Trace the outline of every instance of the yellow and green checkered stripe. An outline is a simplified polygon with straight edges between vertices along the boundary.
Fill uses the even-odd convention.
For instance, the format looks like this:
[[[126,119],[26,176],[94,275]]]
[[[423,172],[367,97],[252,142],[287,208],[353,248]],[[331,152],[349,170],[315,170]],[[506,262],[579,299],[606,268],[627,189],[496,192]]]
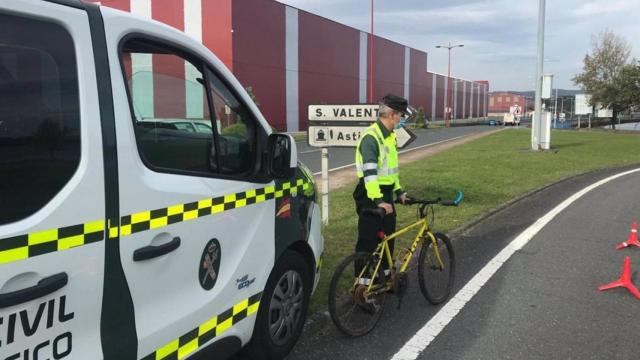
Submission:
[[[141,360],[179,360],[191,354],[198,349],[211,340],[222,334],[230,328],[249,316],[257,312],[261,301],[262,291],[238,303],[229,309],[209,319],[201,324],[197,327],[146,356]]]
[[[0,240],[0,264],[10,263],[45,254],[101,241],[104,239],[105,220],[99,220],[88,223],[53,229],[26,234],[3,239]]]
[[[186,204],[180,204],[160,209],[123,216],[119,227],[115,226],[109,228],[109,238],[124,236],[143,231],[167,226],[171,224],[187,221],[262,202],[269,200],[299,193],[312,186],[310,182],[304,179],[298,179],[294,182],[288,182],[273,186],[273,185],[258,189],[206,199]],[[52,229],[0,239],[0,264],[14,262],[49,253],[55,252],[104,240],[105,220],[98,220],[81,224]]]
[[[135,233],[164,227],[173,224],[193,220],[198,218],[216,214],[269,200],[299,193],[310,187],[311,183],[302,179],[297,179],[296,182],[288,182],[275,186],[268,186],[264,188],[250,190],[245,192],[235,193],[213,198],[209,198],[190,203],[173,205],[166,208],[140,212],[122,217],[119,228],[115,227],[110,229],[110,239],[119,236],[124,237]]]

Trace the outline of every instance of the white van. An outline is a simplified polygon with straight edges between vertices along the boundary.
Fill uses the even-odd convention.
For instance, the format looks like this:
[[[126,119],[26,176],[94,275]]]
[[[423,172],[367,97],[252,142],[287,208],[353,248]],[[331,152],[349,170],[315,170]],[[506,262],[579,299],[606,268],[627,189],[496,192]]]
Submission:
[[[309,170],[297,162],[296,145],[289,135],[272,134],[266,121],[236,79],[213,54],[198,42],[171,27],[122,12],[73,0],[13,0],[0,3],[0,360],[73,359],[181,359],[210,351],[216,359],[225,358],[246,345],[251,358],[280,359],[290,351],[301,332],[310,296],[317,283],[323,248],[315,186]],[[179,120],[210,125],[211,132],[196,132],[174,125]]]

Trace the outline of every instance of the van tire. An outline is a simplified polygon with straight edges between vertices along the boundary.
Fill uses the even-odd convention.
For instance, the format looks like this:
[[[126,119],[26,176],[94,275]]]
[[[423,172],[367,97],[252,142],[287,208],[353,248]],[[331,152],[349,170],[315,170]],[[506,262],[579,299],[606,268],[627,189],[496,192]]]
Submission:
[[[252,338],[245,350],[250,359],[263,360],[276,360],[283,359],[293,348],[301,334],[306,317],[312,285],[311,276],[309,272],[309,267],[305,262],[302,255],[293,251],[286,251],[280,258],[274,268],[267,282],[261,299],[256,321],[253,332]],[[292,320],[293,324],[292,329],[287,335],[278,339],[271,335],[270,322],[281,320],[282,312],[275,309],[270,315],[270,309],[273,301],[279,301],[274,296],[277,286],[281,286],[280,291],[287,296],[290,302],[284,303],[288,310],[297,307],[298,311],[293,310],[285,316]],[[282,287],[289,280],[293,280],[295,286],[291,289]]]

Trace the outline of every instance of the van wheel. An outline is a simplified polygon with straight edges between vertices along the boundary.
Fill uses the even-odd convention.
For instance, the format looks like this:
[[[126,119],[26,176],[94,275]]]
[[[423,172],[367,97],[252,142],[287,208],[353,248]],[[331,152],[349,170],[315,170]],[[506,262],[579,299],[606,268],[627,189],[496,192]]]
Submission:
[[[290,352],[300,336],[305,321],[312,284],[311,279],[307,265],[300,254],[292,251],[286,251],[282,256],[274,268],[267,282],[259,308],[251,342],[246,349],[251,359],[268,360],[282,359]]]

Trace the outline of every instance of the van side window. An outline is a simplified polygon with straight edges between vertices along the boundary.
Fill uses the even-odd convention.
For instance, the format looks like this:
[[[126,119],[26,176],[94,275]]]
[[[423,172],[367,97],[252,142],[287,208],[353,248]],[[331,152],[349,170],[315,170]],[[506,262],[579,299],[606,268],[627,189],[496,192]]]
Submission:
[[[231,174],[243,174],[249,172],[253,164],[253,159],[255,152],[256,134],[255,121],[246,107],[236,99],[237,98],[221,80],[218,76],[207,70],[207,75],[211,97],[213,112],[216,122],[217,135],[219,148],[221,172]]]
[[[80,118],[78,80],[74,42],[69,33],[61,25],[0,13],[0,225],[18,221],[31,215],[43,207],[65,186],[77,169],[80,158]]]
[[[126,42],[122,49],[121,58],[130,96],[135,135],[140,154],[145,163],[156,171],[204,174],[210,174],[218,170],[212,127],[201,64],[187,59],[178,52],[156,43],[145,40],[134,39]],[[209,133],[199,130],[203,128],[209,128]]]
[[[137,144],[143,161],[155,171],[184,173],[193,175],[214,176],[219,175],[235,177],[248,175],[254,167],[256,155],[256,120],[220,77],[204,67],[202,61],[185,53],[155,41],[143,39],[131,39],[124,44],[121,55],[123,70],[128,86]]]

